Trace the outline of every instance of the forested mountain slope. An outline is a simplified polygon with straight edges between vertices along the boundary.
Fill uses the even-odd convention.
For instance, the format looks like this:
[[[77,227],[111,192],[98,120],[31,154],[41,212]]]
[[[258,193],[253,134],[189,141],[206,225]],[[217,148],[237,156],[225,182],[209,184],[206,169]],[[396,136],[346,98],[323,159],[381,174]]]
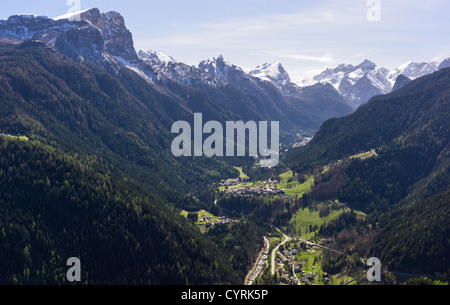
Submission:
[[[377,256],[391,270],[436,276],[441,280],[448,281],[448,258],[450,247],[448,218],[450,211],[450,145],[449,141],[450,131],[450,69],[446,69],[413,81],[391,94],[376,97],[347,117],[327,121],[309,144],[290,153],[284,161],[299,173],[315,172],[315,187],[306,198],[310,200],[322,200],[337,199],[355,209],[365,211],[368,216],[367,222],[362,221],[353,238],[362,242],[347,246],[364,249],[360,255]],[[346,224],[347,229],[353,226]],[[363,247],[362,240],[366,243]]]
[[[310,169],[343,158],[379,147],[393,145],[402,146],[409,146],[418,145],[424,147],[436,145],[443,149],[448,140],[449,132],[448,118],[450,113],[449,106],[450,100],[449,96],[450,86],[450,69],[446,69],[424,77],[412,82],[396,92],[387,95],[375,97],[368,103],[360,108],[354,113],[346,117],[338,119],[332,119],[325,122],[308,146],[292,151],[286,161],[298,170]]]
[[[1,284],[65,284],[66,260],[70,257],[78,257],[82,263],[82,282],[90,284],[185,284],[242,283],[238,273],[234,271],[226,253],[205,237],[161,198],[143,191],[115,170],[94,157],[66,154],[60,150],[35,142],[27,142],[2,137],[0,139],[0,230]]]
[[[421,199],[446,190],[449,186],[449,144],[450,128],[448,121],[450,114],[450,69],[445,69],[431,75],[415,80],[401,89],[388,95],[375,98],[352,114],[342,119],[335,119],[325,122],[321,129],[307,146],[294,151],[286,158],[286,162],[297,171],[303,171],[326,165],[372,149],[376,149],[376,157],[363,160],[354,157],[345,169],[345,177],[340,198],[361,208],[378,208],[400,202],[407,197],[409,201]]]
[[[229,114],[202,93],[182,86],[183,93],[190,96],[189,102],[185,102],[173,93],[167,92],[149,84],[134,72],[125,68],[114,77],[95,66],[79,65],[42,43],[30,41],[19,45],[1,45],[0,50],[0,94],[1,104],[0,129],[6,133],[18,133],[48,141],[67,150],[94,154],[105,159],[141,181],[148,186],[158,186],[154,191],[166,191],[170,194],[175,190],[187,190],[186,185],[219,178],[208,174],[212,168],[225,175],[234,175],[234,170],[218,161],[207,159],[186,160],[174,158],[170,150],[173,135],[169,132],[172,123],[180,119],[193,121],[193,112],[202,110],[205,119],[220,118],[224,120],[230,118]],[[176,89],[181,85],[174,84]]]

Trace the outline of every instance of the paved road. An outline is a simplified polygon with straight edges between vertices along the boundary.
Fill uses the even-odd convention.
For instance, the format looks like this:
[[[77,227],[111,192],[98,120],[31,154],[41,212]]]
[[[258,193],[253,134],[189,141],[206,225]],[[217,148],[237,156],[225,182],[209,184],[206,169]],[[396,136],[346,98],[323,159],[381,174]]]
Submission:
[[[278,251],[280,246],[285,244],[291,240],[291,238],[283,233],[278,228],[274,227],[275,229],[281,233],[284,237],[284,241],[280,243],[277,247],[273,249],[271,259],[271,272],[272,276],[275,275],[275,262],[276,254]]]
[[[275,276],[275,264],[276,254],[278,251],[280,246],[285,244],[291,240],[291,237],[290,237],[286,235],[278,229],[279,228],[273,227],[278,231],[284,236],[285,240],[279,244],[276,248],[273,249],[271,259],[271,274]],[[308,245],[317,247],[331,251],[341,254],[343,254],[343,252],[333,249],[326,247],[322,245],[318,244],[305,240],[299,239],[300,241],[304,242]]]

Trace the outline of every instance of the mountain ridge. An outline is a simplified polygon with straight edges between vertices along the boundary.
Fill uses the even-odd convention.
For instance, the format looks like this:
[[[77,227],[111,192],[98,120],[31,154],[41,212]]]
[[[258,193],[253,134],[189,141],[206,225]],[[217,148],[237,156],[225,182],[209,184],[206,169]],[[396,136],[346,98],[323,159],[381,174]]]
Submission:
[[[0,39],[12,41],[23,41],[27,39],[40,39],[50,44],[74,60],[81,61],[88,59],[103,65],[111,71],[117,71],[119,65],[124,65],[134,70],[149,80],[154,80],[166,76],[182,84],[196,87],[201,86],[200,82],[205,82],[209,85],[216,86],[226,79],[225,70],[204,69],[208,60],[204,60],[196,67],[218,78],[205,75],[198,77],[193,75],[198,72],[190,65],[174,67],[176,62],[169,55],[162,61],[175,63],[172,67],[162,67],[160,63],[145,61],[133,47],[132,33],[126,28],[124,18],[118,13],[113,11],[102,14],[96,7],[81,11],[52,18],[44,16],[28,15],[16,15],[0,21]],[[286,95],[294,96],[301,91],[301,87],[310,86],[320,83],[330,83],[344,98],[346,103],[354,109],[365,103],[373,96],[392,92],[394,86],[398,76],[403,74],[412,80],[449,66],[447,58],[438,66],[437,62],[423,63],[408,62],[393,70],[380,67],[367,59],[357,66],[342,64],[333,69],[328,69],[310,79],[294,82],[290,79],[289,75],[280,63],[264,64],[250,70],[248,74],[238,67],[230,63],[235,80],[228,78],[228,82],[236,86],[236,80],[243,78],[238,75],[238,69],[248,77],[254,77],[272,84]],[[75,39],[80,33],[84,35],[89,45],[85,43],[81,45]],[[342,116],[339,112],[334,116]],[[52,28],[46,32],[45,28]],[[102,45],[100,35],[104,41]]]
[[[330,233],[338,236],[336,243],[363,257],[374,256],[380,258],[386,268],[407,273],[425,274],[448,282],[449,262],[446,258],[450,252],[449,242],[450,174],[450,128],[448,121],[450,114],[450,67],[414,80],[395,91],[386,95],[374,97],[350,115],[342,118],[328,120],[306,146],[290,151],[283,162],[296,173],[303,175],[314,174],[315,186],[303,199],[313,205],[320,202],[337,200],[356,210],[364,211],[368,216],[366,220],[345,225],[346,229],[339,233],[335,231]]]
[[[314,130],[320,127],[323,121],[331,117],[337,117],[350,113],[351,107],[346,108],[345,101],[334,99],[332,103],[342,103],[341,107],[330,106],[330,110],[311,107],[295,95],[295,104],[271,82],[264,82],[246,73],[240,68],[228,62],[221,56],[202,61],[197,67],[189,66],[161,53],[152,51],[142,51],[136,52],[134,48],[132,34],[126,27],[124,18],[116,12],[101,13],[96,7],[76,13],[51,18],[28,16],[25,23],[20,17],[11,16],[8,20],[0,22],[0,37],[11,40],[20,41],[31,39],[43,41],[75,61],[81,63],[89,61],[101,67],[114,75],[124,68],[134,71],[158,90],[167,91],[170,81],[201,90],[211,98],[219,102],[222,108],[246,120],[271,120],[280,121],[283,128],[287,130],[294,128],[308,130]],[[317,104],[327,108],[323,100]]]
[[[392,70],[382,67],[380,67],[371,61],[366,59],[360,64],[356,66],[349,64],[341,64],[335,68],[329,68],[314,77],[296,83],[301,86],[309,86],[316,83],[328,83],[334,86],[346,99],[355,109],[366,102],[375,95],[382,95],[392,92],[398,77],[402,74],[412,80],[435,72],[445,67],[446,60],[439,66],[435,61],[418,63],[410,61]]]
[[[306,147],[294,150],[287,157],[287,162],[298,171],[310,170],[314,167],[323,166],[372,149],[383,151],[387,148],[394,150],[410,149],[420,151],[424,154],[433,154],[432,158],[422,158],[414,161],[432,159],[443,166],[449,166],[445,159],[449,155],[444,153],[448,149],[449,133],[448,124],[444,123],[448,114],[448,95],[450,91],[450,69],[447,68],[434,73],[412,81],[396,91],[384,96],[375,97],[352,114],[343,118],[330,120],[324,123],[321,129]]]

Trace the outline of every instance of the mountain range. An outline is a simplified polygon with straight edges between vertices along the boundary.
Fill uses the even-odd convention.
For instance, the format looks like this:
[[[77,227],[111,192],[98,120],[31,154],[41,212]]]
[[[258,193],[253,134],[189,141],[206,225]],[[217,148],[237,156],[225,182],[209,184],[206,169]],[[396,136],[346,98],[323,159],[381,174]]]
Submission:
[[[411,81],[396,91],[386,95],[374,97],[349,116],[327,121],[307,146],[291,151],[284,161],[298,173],[314,171],[317,175],[315,189],[310,193],[311,198],[326,200],[338,198],[339,202],[346,202],[354,209],[363,210],[374,217],[369,222],[371,227],[364,235],[359,228],[357,236],[368,236],[367,244],[372,244],[373,248],[362,250],[380,258],[391,269],[426,274],[440,273],[444,278],[448,278],[449,230],[450,199],[448,192],[450,185],[450,131],[448,122],[450,106],[450,69],[444,68],[437,72]],[[346,247],[358,246],[345,243]],[[371,242],[369,236],[376,236]]]
[[[343,64],[299,85],[293,82],[281,63],[264,64],[248,72],[219,56],[201,61],[197,66],[190,66],[158,51],[135,51],[132,35],[118,12],[103,13],[94,8],[52,19],[44,16],[18,15],[0,21],[0,256],[0,284],[58,284],[66,282],[62,268],[67,257],[77,256],[83,260],[83,281],[92,284],[241,284],[263,245],[263,238],[273,221],[288,223],[294,209],[307,204],[313,212],[317,200],[345,202],[351,208],[367,213],[349,235],[333,230],[336,240],[348,235],[355,236],[355,241],[340,249],[350,254],[377,255],[390,267],[417,272],[438,273],[445,279],[448,265],[449,114],[450,62],[423,64],[409,63],[394,70],[385,69],[368,60],[357,66]],[[278,169],[264,171],[256,166],[252,158],[175,158],[171,152],[171,124],[180,120],[191,122],[196,112],[202,112],[204,120],[231,121],[280,120],[282,138],[291,139],[306,131],[316,134],[307,146],[287,151]],[[189,214],[204,210],[216,214],[223,213],[214,191],[221,180],[244,175],[234,166],[242,166],[250,177],[260,181],[278,176],[286,168],[295,172],[287,185],[294,185],[308,175],[315,179],[310,192],[289,202],[281,200],[242,201],[256,207],[257,217],[202,232],[189,220]],[[358,252],[364,240],[370,241],[371,251]]]
[[[82,280],[93,284],[119,283],[124,284],[186,284],[241,283],[254,255],[262,241],[249,222],[232,228],[252,243],[236,245],[240,250],[234,254],[245,259],[234,259],[211,238],[202,234],[178,212],[175,206],[196,210],[208,208],[207,200],[200,202],[186,195],[224,177],[234,177],[238,173],[227,161],[210,158],[184,159],[174,157],[170,150],[172,121],[192,120],[194,111],[202,111],[206,119],[230,120],[241,118],[239,113],[232,113],[218,102],[199,90],[165,79],[149,79],[154,71],[139,59],[129,46],[129,36],[118,14],[100,14],[97,9],[83,12],[86,21],[56,20],[33,16],[12,17],[1,23],[3,40],[0,44],[0,185],[0,247],[2,283],[17,284],[58,284],[66,281],[61,269],[67,257],[77,256],[83,261]],[[14,141],[17,134],[26,135],[26,141]]]
[[[392,70],[378,66],[370,60],[366,60],[360,64],[356,66],[348,64],[342,64],[333,69],[329,68],[318,75],[297,83],[302,86],[309,86],[316,83],[325,83],[333,85],[355,109],[369,100],[373,96],[386,94],[401,88],[400,84],[405,84],[405,77],[412,80],[431,74],[448,66],[450,59],[446,59],[440,65],[436,62],[428,62],[417,63],[410,61],[397,68]]]
[[[433,73],[450,65],[450,58],[443,61],[440,65],[436,62],[425,63],[427,62],[417,63],[410,61],[392,70],[380,67],[368,60],[356,66],[343,64],[333,69],[328,69],[313,78],[294,83],[280,62],[272,63],[267,63],[250,70],[246,73],[243,69],[232,64],[221,56],[202,61],[198,67],[190,66],[180,63],[171,57],[162,53],[150,50],[145,52],[140,51],[139,55],[163,74],[184,84],[193,85],[195,79],[199,82],[212,82],[207,76],[214,75],[218,77],[212,84],[217,85],[220,79],[240,88],[244,79],[252,79],[254,83],[258,79],[264,82],[270,83],[280,90],[284,95],[297,98],[317,84],[330,84],[337,90],[354,109],[365,103],[374,96],[386,94],[399,89],[406,84],[408,79],[413,80]],[[193,71],[197,73],[197,78],[192,75]],[[169,71],[171,65],[174,70]],[[206,72],[205,76],[200,75]]]
[[[393,70],[380,67],[368,60],[357,66],[342,64],[333,69],[328,69],[313,78],[304,80],[297,83],[293,82],[281,63],[267,63],[252,69],[248,73],[219,56],[200,62],[198,66],[190,66],[177,61],[169,55],[150,50],[136,52],[133,46],[132,33],[126,28],[124,18],[117,12],[100,13],[98,9],[92,8],[80,12],[51,19],[44,16],[26,15],[19,15],[0,21],[0,40],[12,42],[17,42],[31,39],[44,41],[65,55],[79,62],[89,60],[102,66],[112,72],[123,66],[133,70],[147,80],[156,81],[166,78],[184,85],[204,89],[208,87],[213,91],[220,90],[230,85],[245,93],[251,100],[247,108],[257,108],[262,111],[265,118],[288,121],[288,125],[294,124],[303,128],[318,128],[324,120],[345,115],[355,109],[369,100],[373,96],[391,92],[400,74],[412,80],[431,73],[449,65],[448,59],[439,66],[436,62],[426,63],[409,62]],[[310,91],[319,92],[321,96],[330,95],[331,105],[327,105],[325,100],[304,102],[304,95],[313,96]],[[337,100],[335,92],[328,86],[313,86],[318,84],[330,84],[342,95],[342,100]],[[286,117],[285,113],[291,113],[291,117]],[[226,104],[233,103],[229,101],[222,101]],[[303,112],[309,115],[302,116]]]
[[[303,100],[302,89],[298,88],[298,94],[287,95],[271,82],[261,80],[246,73],[240,68],[229,63],[221,56],[202,61],[197,68],[176,61],[169,56],[152,51],[144,51],[136,52],[133,46],[132,34],[127,30],[123,17],[115,12],[101,13],[97,8],[81,11],[77,16],[80,21],[72,20],[67,15],[51,19],[44,16],[23,15],[13,16],[0,22],[0,39],[9,42],[18,42],[31,39],[41,41],[79,63],[89,62],[99,66],[112,74],[116,74],[120,70],[125,68],[133,71],[159,90],[167,92],[170,82],[201,90],[221,105],[215,108],[228,109],[236,119],[253,120],[279,120],[284,129],[317,129],[323,121],[332,117],[340,117],[353,111],[332,87],[308,87],[306,91],[317,90],[322,92],[317,96],[326,97],[330,94],[330,98],[313,99]],[[326,105],[329,99],[331,108]]]

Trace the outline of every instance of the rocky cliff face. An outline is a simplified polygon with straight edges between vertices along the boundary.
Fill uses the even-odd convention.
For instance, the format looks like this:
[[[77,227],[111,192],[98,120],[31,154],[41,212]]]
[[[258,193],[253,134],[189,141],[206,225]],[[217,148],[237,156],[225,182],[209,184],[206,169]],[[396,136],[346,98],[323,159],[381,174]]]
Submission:
[[[181,84],[197,88],[202,88],[210,86],[215,87],[224,87],[227,83],[219,78],[214,74],[212,74],[197,67],[188,65],[177,61],[173,58],[162,53],[150,50],[138,52],[139,57],[161,75]]]
[[[88,21],[99,29],[103,36],[106,51],[113,56],[121,57],[130,63],[135,64],[139,62],[138,56],[134,48],[134,44],[131,32],[126,28],[124,18],[118,13],[113,11],[101,14],[97,9],[93,9],[82,14],[80,19]]]
[[[141,51],[137,53],[134,47],[132,34],[127,28],[123,17],[117,12],[102,13],[96,8],[86,10],[50,19],[43,16],[28,15],[12,16],[6,20],[0,20],[0,40],[15,43],[31,40],[41,41],[78,63],[92,63],[106,70],[111,74],[118,74],[121,69],[131,69],[162,92],[170,92],[174,90],[171,82],[173,82],[198,89],[212,99],[220,102],[224,108],[249,120],[259,119],[280,121],[284,127],[318,128],[327,119],[349,114],[352,110],[331,86],[314,86],[306,90],[292,83],[289,76],[280,63],[263,65],[249,73],[225,60],[223,55],[202,61],[198,66],[189,66],[161,53],[150,51]]]
[[[12,16],[6,20],[0,21],[0,36],[3,41],[12,42],[19,42],[30,39],[42,41],[55,48],[63,54],[78,62],[84,62],[88,60],[96,64],[100,64],[110,70],[118,69],[119,62],[129,65],[139,65],[141,62],[134,48],[132,36],[131,32],[127,29],[123,17],[117,12],[100,13],[97,7],[77,13],[76,17],[67,15],[51,19],[44,16],[26,15],[22,15]],[[149,75],[153,76],[152,71],[148,71]]]

